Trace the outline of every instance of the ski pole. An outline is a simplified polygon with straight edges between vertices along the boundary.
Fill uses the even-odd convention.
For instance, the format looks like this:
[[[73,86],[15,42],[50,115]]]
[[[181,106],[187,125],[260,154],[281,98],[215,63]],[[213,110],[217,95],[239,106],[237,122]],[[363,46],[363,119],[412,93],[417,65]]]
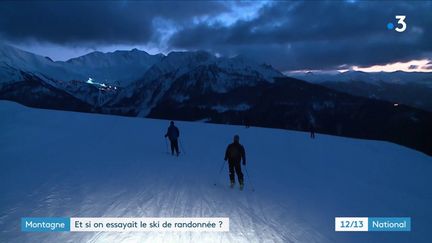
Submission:
[[[255,190],[251,179],[246,166],[245,167],[245,171],[251,185],[252,190],[254,193]]]
[[[218,175],[219,177],[225,165],[226,161],[223,161],[222,165],[219,171]]]
[[[169,154],[169,149],[168,140],[167,142],[168,138],[165,137],[166,148],[167,150],[167,154]]]
[[[217,179],[217,181],[220,177],[221,172],[222,172],[225,165],[226,161],[223,161],[223,162],[218,174]],[[216,186],[216,183],[213,184]]]
[[[179,143],[181,149],[184,154],[185,156],[186,154],[186,152],[180,140],[181,139],[178,139]]]

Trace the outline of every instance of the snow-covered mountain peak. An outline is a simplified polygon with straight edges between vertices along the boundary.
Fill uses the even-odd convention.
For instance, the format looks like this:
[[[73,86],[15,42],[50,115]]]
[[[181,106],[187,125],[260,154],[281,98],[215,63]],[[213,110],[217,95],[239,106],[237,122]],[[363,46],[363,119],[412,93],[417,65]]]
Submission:
[[[261,64],[244,56],[228,57],[218,57],[206,51],[195,51],[193,52],[171,52],[159,63],[157,68],[162,71],[168,72],[171,71],[176,71],[180,74],[183,74],[185,70],[189,71],[199,66],[215,66],[221,70],[228,73],[246,74],[247,76],[253,73],[268,81],[272,81],[274,77],[280,77],[284,75],[269,65]]]
[[[104,53],[104,52],[97,51],[75,58],[70,59],[65,62],[59,62],[66,66],[70,69],[79,71],[86,79],[91,78],[97,82],[102,83],[113,84],[122,86],[126,86],[131,82],[141,78],[146,71],[153,65],[158,62],[163,58],[163,54],[151,55],[146,52],[136,49],[130,50],[116,50],[118,51]]]
[[[275,69],[270,65],[263,63],[259,63],[252,59],[242,55],[229,58],[218,58],[217,63],[218,67],[229,71],[248,76],[255,76],[259,78],[269,82],[273,82],[275,77],[281,77],[285,76],[282,73]]]
[[[163,57],[160,62],[156,63],[145,73],[144,78],[147,82],[155,79],[161,76],[169,73],[175,77],[179,77],[181,75],[190,71],[200,65],[207,64],[217,59],[217,57],[208,52],[204,51],[184,52],[175,51],[168,53],[168,55]]]
[[[44,57],[36,55],[26,51],[21,50],[12,46],[5,44],[0,44],[0,62],[1,64],[5,64],[16,67],[30,67],[35,64],[40,63],[48,62],[52,63],[53,62]]]
[[[217,57],[206,51],[194,51],[192,52],[171,52],[165,57],[163,61],[164,61],[171,64],[171,65],[180,66],[185,65],[190,66],[196,64],[200,64],[214,60]]]
[[[66,62],[73,65],[82,66],[88,68],[111,68],[119,66],[142,66],[145,68],[147,68],[159,61],[163,57],[160,55],[151,55],[146,52],[136,49],[128,51],[124,50],[118,50],[113,52],[109,52],[105,53],[97,51],[75,58],[70,59]]]
[[[47,78],[65,81],[68,81],[74,79],[80,79],[84,78],[81,74],[66,66],[60,62],[53,62],[51,59],[22,50],[6,44],[0,44],[0,82],[5,83],[18,81],[22,81],[22,72],[29,73],[36,75],[43,79]]]

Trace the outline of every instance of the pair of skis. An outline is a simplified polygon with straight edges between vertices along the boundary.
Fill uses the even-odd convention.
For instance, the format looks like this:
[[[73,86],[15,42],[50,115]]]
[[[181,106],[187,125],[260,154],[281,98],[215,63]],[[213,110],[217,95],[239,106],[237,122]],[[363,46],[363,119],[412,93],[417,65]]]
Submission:
[[[240,188],[239,186],[240,191],[243,191],[244,187],[244,184],[240,184]],[[231,183],[230,186],[231,190],[233,187],[234,189],[235,183]]]
[[[240,191],[244,191],[244,185],[240,185],[239,189]],[[230,184],[230,189],[233,189],[235,185],[236,184]],[[251,191],[254,192],[255,191],[252,187]],[[214,186],[217,186],[217,183],[214,183]]]
[[[226,162],[224,161],[221,166],[218,174],[218,179],[220,178],[221,172],[222,172]],[[249,180],[250,180],[250,179],[249,172],[248,174],[247,168],[245,168],[246,174]],[[243,191],[244,187],[244,184],[241,184],[240,187],[240,191]],[[234,187],[234,183],[231,183],[230,188],[232,189]],[[251,184],[252,188],[251,189],[253,193],[255,190],[254,188]],[[214,187],[215,186],[218,184],[214,183]]]

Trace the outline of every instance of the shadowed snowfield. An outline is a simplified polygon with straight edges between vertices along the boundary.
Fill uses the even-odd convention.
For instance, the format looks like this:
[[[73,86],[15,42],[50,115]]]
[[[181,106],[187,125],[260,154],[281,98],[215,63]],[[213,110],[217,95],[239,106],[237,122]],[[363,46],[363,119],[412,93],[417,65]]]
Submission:
[[[391,143],[344,138],[317,134],[317,139],[311,140],[306,133],[280,130],[186,122],[176,122],[181,132],[182,157],[176,158],[168,155],[164,136],[169,121],[34,109],[0,100],[0,242],[232,242],[430,242],[430,231],[432,216],[432,159],[424,154]],[[20,233],[20,217],[230,217],[230,233],[150,233],[146,232],[128,233]],[[334,232],[334,220],[336,216],[393,217],[412,217],[412,232],[381,233],[377,232],[346,233]],[[229,189],[227,167],[218,175],[226,147],[234,134],[239,134],[247,153],[249,178],[245,173],[245,190]]]

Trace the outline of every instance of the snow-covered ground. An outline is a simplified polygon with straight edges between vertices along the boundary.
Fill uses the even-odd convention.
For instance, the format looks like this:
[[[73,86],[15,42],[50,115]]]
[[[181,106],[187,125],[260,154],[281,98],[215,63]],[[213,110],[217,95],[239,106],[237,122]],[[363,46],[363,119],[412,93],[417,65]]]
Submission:
[[[318,134],[314,141],[305,133],[271,129],[184,122],[177,122],[181,132],[182,157],[174,158],[166,153],[167,149],[163,136],[169,121],[33,109],[10,102],[0,100],[0,242],[235,242],[431,242],[432,210],[432,159],[424,154],[390,143],[336,137]],[[20,233],[20,217],[230,217],[230,232],[218,233],[140,233]],[[336,216],[412,217],[412,232],[396,232],[392,233],[374,232],[344,233],[334,232],[334,220]],[[246,149],[248,159],[245,191],[228,188],[227,167],[218,175],[226,146],[235,134],[239,134]]]

